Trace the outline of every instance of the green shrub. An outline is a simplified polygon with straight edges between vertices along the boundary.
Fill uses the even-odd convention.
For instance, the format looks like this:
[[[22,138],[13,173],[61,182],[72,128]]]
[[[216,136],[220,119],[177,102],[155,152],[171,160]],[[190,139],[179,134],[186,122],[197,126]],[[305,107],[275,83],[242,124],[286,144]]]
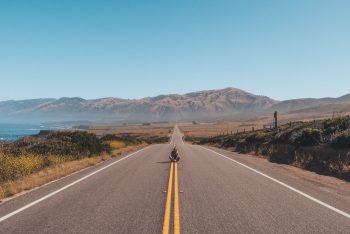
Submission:
[[[347,115],[347,117],[342,117],[333,119],[329,119],[324,122],[324,129],[326,134],[331,134],[337,132],[341,132],[346,130],[350,128],[350,119]]]
[[[108,134],[106,135],[105,135],[100,139],[104,142],[117,141],[121,141],[125,143],[127,145],[131,145],[138,144],[142,143],[142,140],[139,139],[138,136],[130,135],[120,135],[112,134]]]
[[[268,141],[272,138],[271,137],[269,134],[261,133],[255,133],[250,135],[245,138],[246,142],[251,143],[263,143]]]
[[[350,148],[350,133],[346,133],[342,134],[337,137],[333,140],[331,144],[333,146],[331,147],[338,148]]]
[[[111,150],[109,144],[105,143],[94,134],[82,131],[74,131],[72,132],[55,132],[51,134],[48,138],[49,142],[43,144],[43,150],[45,153],[45,150],[52,154],[63,155],[78,155],[91,156],[100,154],[104,152],[110,152]],[[44,153],[39,151],[38,153]]]
[[[318,145],[322,143],[322,130],[318,129],[310,128],[305,128],[302,132],[302,134],[295,140],[298,145],[307,146],[313,146]]]
[[[110,152],[112,147],[106,142],[104,142],[100,139],[94,134],[81,131],[64,131],[56,132],[52,131],[47,133],[45,136],[41,135],[34,137],[29,137],[21,139],[12,143],[7,144],[3,149],[4,152],[10,155],[16,156],[20,156],[26,154],[32,154],[45,156],[50,155],[74,156],[75,158],[88,157],[100,154],[104,152]]]

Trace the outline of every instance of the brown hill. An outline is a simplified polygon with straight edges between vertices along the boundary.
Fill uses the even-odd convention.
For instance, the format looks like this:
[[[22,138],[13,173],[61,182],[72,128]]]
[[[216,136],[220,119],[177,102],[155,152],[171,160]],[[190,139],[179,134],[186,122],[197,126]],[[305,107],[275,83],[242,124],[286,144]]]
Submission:
[[[227,88],[219,90],[209,90],[189,93],[181,95],[177,94],[161,95],[154,97],[148,97],[140,99],[134,99],[104,98],[91,100],[87,100],[80,98],[40,99],[17,101],[10,101],[0,102],[0,121],[5,122],[44,122],[67,121],[79,121],[86,120],[98,122],[146,122],[169,121],[206,120],[223,118],[228,119],[254,117],[260,116],[276,110],[282,113],[297,111],[304,109],[324,107],[323,109],[330,105],[337,104],[342,106],[350,104],[350,95],[343,96],[339,98],[305,99],[299,99],[283,101],[277,101],[265,96],[255,95],[239,89],[233,88]]]

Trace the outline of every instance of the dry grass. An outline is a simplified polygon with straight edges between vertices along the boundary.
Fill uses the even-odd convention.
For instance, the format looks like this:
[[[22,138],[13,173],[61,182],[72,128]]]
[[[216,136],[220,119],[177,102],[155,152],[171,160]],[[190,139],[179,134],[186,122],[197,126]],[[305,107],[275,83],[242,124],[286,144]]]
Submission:
[[[101,125],[91,126],[86,130],[99,136],[101,136],[109,134],[116,134],[120,135],[127,134],[131,135],[148,136],[168,136],[174,126],[174,124],[168,123],[156,123],[158,124],[144,125],[140,124],[126,125]]]
[[[262,129],[264,125],[272,125],[273,121],[274,121],[272,112],[271,116],[254,119],[247,120],[243,121],[233,121],[227,120],[223,121],[203,122],[198,122],[198,124],[187,123],[183,123],[179,124],[179,127],[183,133],[187,136],[196,137],[211,137],[233,133],[247,131],[251,131],[253,127],[255,130]],[[300,112],[280,114],[278,118],[279,125],[291,122],[300,121],[312,121],[316,119],[323,119],[332,118],[333,111],[331,109],[326,112]],[[343,115],[350,114],[347,112],[342,112]]]
[[[112,155],[106,155],[87,158],[83,158],[83,159],[65,162],[62,162],[63,159],[59,159],[58,157],[51,156],[52,160],[56,162],[51,166],[45,168],[39,171],[33,173],[20,179],[12,181],[4,182],[0,184],[0,200],[14,195],[22,192],[28,190],[41,186],[51,181],[53,181],[80,170],[97,164],[104,161],[112,158],[135,150],[141,147],[145,146],[145,143],[140,145],[128,146],[114,150]],[[32,165],[31,160],[28,165]]]
[[[228,122],[224,121],[226,122],[203,123],[197,124],[184,123],[179,125],[180,130],[185,134],[185,136],[206,137],[215,136],[223,133],[227,133],[235,132],[238,130],[243,131],[244,128],[240,127],[240,123],[238,122]]]
[[[185,123],[179,124],[179,128],[186,136],[203,137],[211,137],[221,135],[232,134],[237,132],[250,131],[254,128],[253,130],[262,129],[264,125],[271,123],[272,120],[268,118],[263,118],[258,120],[238,121],[220,121],[208,123],[197,123],[199,124]]]
[[[122,141],[115,140],[108,142],[113,150],[115,150],[120,149],[125,147],[127,145]]]

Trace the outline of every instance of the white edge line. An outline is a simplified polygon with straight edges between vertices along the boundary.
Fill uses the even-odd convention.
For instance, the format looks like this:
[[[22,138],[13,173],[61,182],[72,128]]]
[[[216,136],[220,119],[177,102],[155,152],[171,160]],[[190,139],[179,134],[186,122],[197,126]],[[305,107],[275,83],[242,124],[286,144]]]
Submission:
[[[332,206],[313,197],[299,190],[280,181],[257,170],[250,167],[233,159],[219,153],[215,151],[202,146],[199,146],[218,155],[234,162],[254,172],[271,180],[295,192],[329,209],[349,219],[350,219],[350,214],[347,213]]]
[[[43,201],[72,186],[96,174],[105,169],[110,167],[115,164],[132,156],[146,149],[147,148],[142,148],[144,149],[139,150],[124,157],[114,162],[95,171],[71,183],[49,194],[22,207],[0,218],[0,223],[13,216],[37,204]]]

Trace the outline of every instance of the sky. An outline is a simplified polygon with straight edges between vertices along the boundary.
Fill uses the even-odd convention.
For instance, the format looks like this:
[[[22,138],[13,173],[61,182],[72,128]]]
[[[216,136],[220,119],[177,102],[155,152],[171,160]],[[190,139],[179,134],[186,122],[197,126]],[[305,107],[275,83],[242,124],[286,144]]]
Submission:
[[[350,0],[255,0],[228,1],[216,0],[158,0],[137,1],[75,0],[29,0],[0,0],[0,100],[37,98],[80,97],[91,99],[105,97],[136,98],[172,93],[184,93],[202,90],[236,87],[258,95],[264,95],[279,100],[307,97],[336,97],[350,93]]]

